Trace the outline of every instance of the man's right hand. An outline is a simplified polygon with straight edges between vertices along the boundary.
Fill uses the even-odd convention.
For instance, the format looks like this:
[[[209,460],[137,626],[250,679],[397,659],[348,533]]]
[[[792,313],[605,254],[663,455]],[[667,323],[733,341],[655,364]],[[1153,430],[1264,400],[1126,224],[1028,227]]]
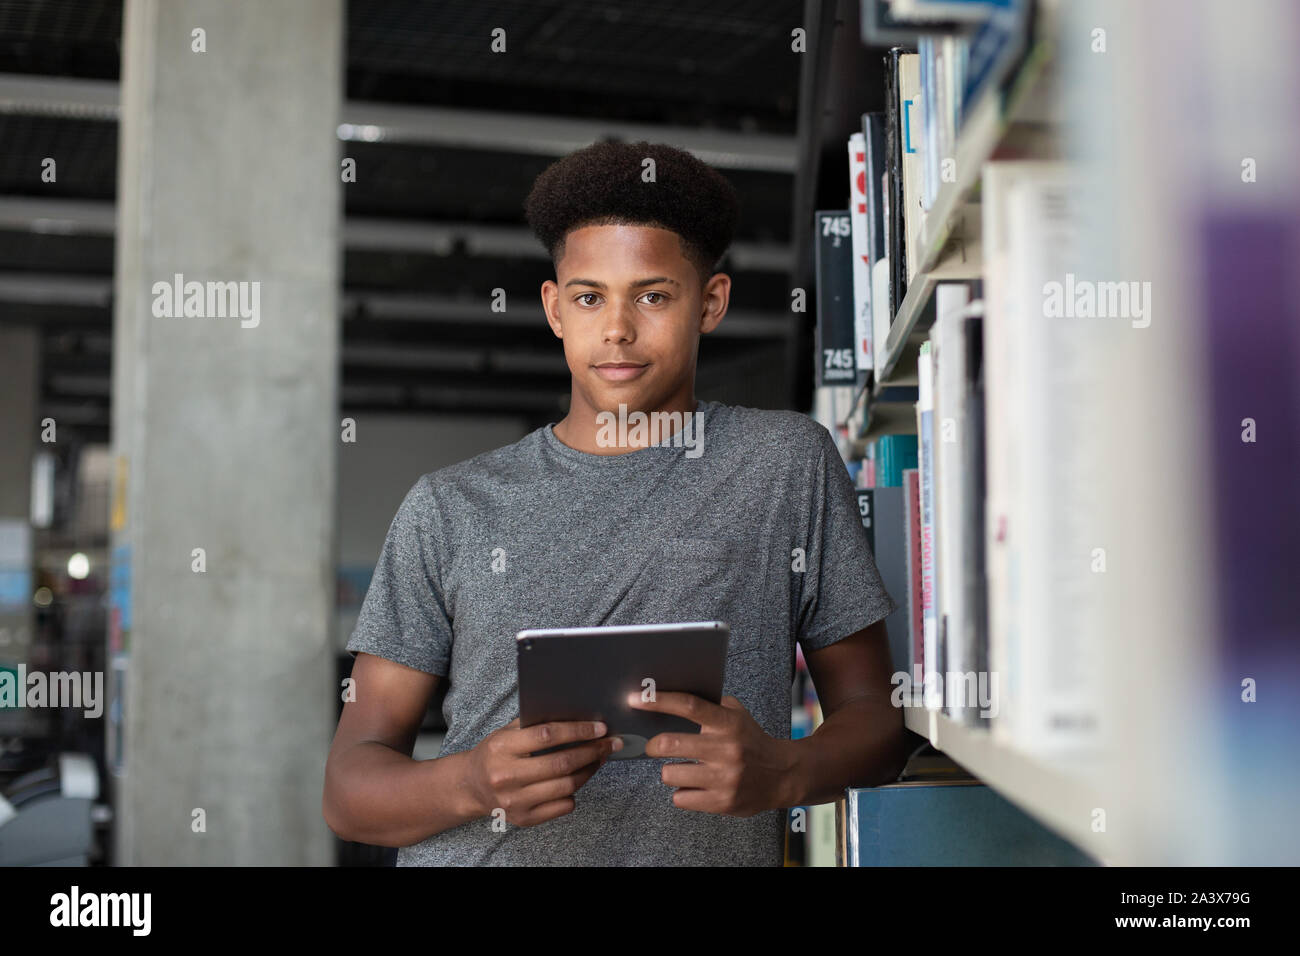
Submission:
[[[533,826],[571,812],[575,806],[573,795],[623,743],[620,739],[605,737],[607,729],[605,723],[585,721],[556,721],[520,728],[518,718],[488,735],[470,751],[470,786],[485,816],[499,808],[504,811],[507,822],[517,826]],[[556,752],[531,757],[534,752],[576,742],[581,742]]]

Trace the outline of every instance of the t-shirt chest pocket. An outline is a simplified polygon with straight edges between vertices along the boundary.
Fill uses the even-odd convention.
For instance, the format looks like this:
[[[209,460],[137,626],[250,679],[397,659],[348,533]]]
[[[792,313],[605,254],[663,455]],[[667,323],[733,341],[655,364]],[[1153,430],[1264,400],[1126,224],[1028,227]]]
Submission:
[[[663,622],[717,620],[729,623],[732,631],[729,656],[746,650],[743,624],[754,619],[758,612],[766,569],[762,551],[751,542],[737,539],[689,538],[674,537],[662,539],[654,550],[650,577],[655,606],[665,615]]]

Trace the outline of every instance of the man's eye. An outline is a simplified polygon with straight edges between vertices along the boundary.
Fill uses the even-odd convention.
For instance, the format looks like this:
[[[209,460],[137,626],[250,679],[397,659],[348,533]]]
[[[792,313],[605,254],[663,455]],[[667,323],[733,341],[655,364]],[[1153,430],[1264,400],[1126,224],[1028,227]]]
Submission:
[[[580,302],[590,296],[595,296],[595,293],[583,293],[578,298]],[[593,303],[581,303],[585,305],[589,305]]]
[[[659,292],[650,292],[645,295],[650,296],[657,296],[661,301],[664,297],[664,294]],[[652,305],[656,304],[660,304],[660,300],[655,302],[651,302]]]

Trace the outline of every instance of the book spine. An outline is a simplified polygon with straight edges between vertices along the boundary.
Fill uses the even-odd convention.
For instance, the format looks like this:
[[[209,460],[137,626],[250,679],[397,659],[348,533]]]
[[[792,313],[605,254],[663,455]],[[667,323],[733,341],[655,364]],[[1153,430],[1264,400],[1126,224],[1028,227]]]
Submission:
[[[853,385],[857,373],[853,359],[853,283],[850,214],[848,210],[820,211],[815,212],[816,233],[814,242],[817,302],[815,381],[818,386],[833,385]],[[838,416],[835,422],[842,422],[844,418]]]
[[[910,284],[915,275],[920,256],[920,250],[917,243],[924,225],[922,198],[924,169],[922,161],[923,151],[925,105],[921,94],[920,75],[920,55],[911,52],[899,58],[899,108],[901,133],[902,225],[903,252],[906,264],[905,281]]]
[[[963,436],[961,402],[965,369],[962,309],[969,303],[969,288],[963,283],[940,283],[935,290],[936,319],[932,336],[931,361],[934,368],[933,399],[938,435],[933,445],[935,466],[935,544],[938,575],[937,616],[940,622],[940,665],[942,673],[963,675],[962,689],[969,688],[970,663],[964,651],[961,636],[965,629],[964,582],[968,569],[963,563],[964,546],[961,505],[962,489],[971,479],[962,469]],[[959,698],[945,701],[945,709],[949,716],[958,717],[964,701]]]
[[[857,371],[857,383],[864,383],[873,363],[872,333],[871,270],[868,247],[870,226],[868,212],[866,166],[866,141],[863,133],[853,133],[848,141],[850,185],[850,220],[852,237],[854,310],[854,360]]]
[[[904,475],[907,546],[909,646],[908,674],[912,681],[917,681],[923,666],[923,623],[920,499],[920,469],[908,469]]]
[[[922,678],[925,688],[925,707],[933,709],[941,706],[941,676],[938,671],[937,621],[935,614],[935,594],[936,572],[934,557],[934,506],[932,424],[933,413],[932,396],[932,371],[929,342],[921,344],[918,366],[921,527],[922,594],[923,620],[923,663]]]
[[[899,88],[899,76],[902,57],[906,54],[902,48],[892,48],[887,59],[887,101],[888,105],[887,144],[888,167],[886,180],[888,248],[890,280],[889,287],[889,321],[892,322],[906,293],[907,281],[907,267],[905,249],[903,182],[903,121]]]
[[[1015,270],[1015,309],[1022,322],[1018,356],[1026,388],[1021,431],[1016,436],[1020,478],[1020,526],[1011,528],[1017,573],[1012,582],[1018,599],[1020,696],[1016,704],[1024,718],[1017,740],[1026,752],[1059,755],[1087,750],[1096,743],[1097,718],[1095,677],[1100,637],[1092,623],[1101,576],[1077,556],[1093,554],[1094,491],[1100,485],[1099,456],[1090,453],[1101,430],[1095,419],[1093,397],[1102,385],[1093,372],[1101,364],[1100,339],[1087,323],[1049,316],[1043,301],[1043,288],[1064,276],[1067,289],[1073,277],[1067,272],[1077,260],[1083,217],[1078,182],[1067,165],[1053,165],[1013,187],[1009,202],[1011,257]]]
[[[967,318],[963,338],[965,343],[963,469],[967,479],[962,488],[963,560],[965,568],[965,633],[959,637],[966,655],[977,674],[985,675],[988,708],[966,708],[962,721],[972,726],[988,726],[988,717],[996,713],[997,695],[1001,692],[990,671],[986,599],[987,581],[985,566],[985,471],[983,353],[983,320],[978,317]]]
[[[886,356],[886,341],[891,318],[889,300],[889,263],[887,241],[887,206],[885,169],[887,165],[886,140],[886,114],[877,112],[864,115],[865,170],[868,225],[868,247],[872,338],[873,368],[880,368]]]
[[[988,661],[991,678],[996,680],[999,693],[998,711],[989,728],[995,741],[1014,745],[1016,723],[1015,698],[1017,687],[1014,659],[1016,626],[1012,596],[1012,554],[1010,535],[1016,498],[1015,437],[1018,430],[1017,414],[1025,403],[1018,384],[1016,347],[1020,339],[1010,291],[1011,265],[1006,209],[1010,188],[1023,168],[1023,163],[987,163],[982,171],[981,232],[985,255],[984,272],[985,320],[984,324],[986,487],[985,520],[985,570],[987,587]]]
[[[918,40],[919,76],[918,100],[927,106],[923,111],[920,140],[921,144],[922,172],[920,184],[920,206],[927,210],[932,206],[937,170],[932,168],[933,125],[935,110],[931,108],[936,102],[934,77],[936,38],[923,34]]]

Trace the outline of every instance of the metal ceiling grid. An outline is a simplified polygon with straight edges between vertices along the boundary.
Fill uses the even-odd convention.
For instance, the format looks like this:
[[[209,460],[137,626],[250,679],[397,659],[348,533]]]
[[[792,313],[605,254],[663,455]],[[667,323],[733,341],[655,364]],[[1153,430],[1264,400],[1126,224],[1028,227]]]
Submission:
[[[516,124],[583,116],[581,123],[628,120],[682,134],[737,128],[745,137],[712,143],[745,205],[740,238],[772,245],[760,252],[733,296],[733,338],[701,342],[701,383],[718,380],[723,368],[770,350],[780,341],[785,285],[779,245],[789,241],[790,170],[783,168],[780,137],[761,146],[748,135],[759,129],[787,136],[793,132],[797,67],[789,50],[789,30],[802,18],[802,3],[786,0],[693,4],[676,0],[647,7],[621,0],[593,5],[570,2],[348,3],[348,97],[420,105],[433,118],[439,105],[492,118],[510,110]],[[344,294],[361,305],[344,311],[343,396],[364,406],[438,410],[511,410],[542,416],[567,390],[567,375],[536,363],[557,358],[545,323],[503,332],[480,326],[456,308],[495,275],[508,275],[511,295],[534,296],[550,269],[544,258],[520,259],[518,236],[488,255],[453,246],[447,256],[369,244],[344,250]],[[383,233],[395,228],[438,229],[460,222],[523,231],[522,202],[536,175],[556,157],[528,141],[512,153],[506,120],[499,150],[492,138],[473,145],[447,138],[441,120],[424,130],[417,115],[413,142],[344,142],[345,153],[358,159],[359,180],[345,191],[348,222]],[[107,352],[100,346],[111,337],[112,234],[25,233],[10,225],[0,232],[0,281],[55,285],[67,301],[11,307],[9,317],[43,325],[49,361],[44,401],[75,408],[100,435],[107,426]],[[114,199],[117,128],[102,108],[46,111],[23,107],[0,116],[0,195],[107,201]],[[0,72],[115,80],[121,31],[121,0],[0,0]],[[405,348],[509,350],[469,357],[461,395],[420,389],[418,368],[381,395],[387,352],[372,352],[359,362],[354,350],[401,342]],[[532,392],[499,393],[471,369],[481,362],[534,375]],[[394,298],[437,299],[431,316],[386,316]],[[507,27],[509,58],[490,53],[486,42],[493,26]],[[60,163],[57,185],[39,182],[40,159],[51,154]],[[97,281],[85,303],[67,298],[71,284]],[[111,90],[89,91],[88,100],[116,99]],[[374,104],[355,103],[361,123]],[[549,142],[551,126],[529,131]],[[572,123],[553,132],[574,139]],[[764,150],[757,168],[740,168]],[[373,301],[386,308],[374,315],[366,309]]]
[[[111,78],[118,76],[122,10],[122,0],[0,0],[0,72],[35,73],[87,77]]]
[[[698,3],[690,0],[607,0],[597,3],[568,0],[550,3],[505,0],[471,3],[415,3],[383,0],[348,4],[349,96],[476,105],[502,104],[501,91],[512,87],[511,109],[680,122],[696,121],[725,127],[748,126],[793,133],[798,64],[790,49],[790,31],[802,21],[802,3],[791,0]],[[505,29],[506,52],[493,52],[490,44],[494,28]]]
[[[0,195],[68,196],[89,199],[113,199],[116,191],[117,125],[111,122],[61,118],[53,116],[0,113]],[[53,183],[43,182],[41,176],[45,157],[56,159],[56,178]]]

